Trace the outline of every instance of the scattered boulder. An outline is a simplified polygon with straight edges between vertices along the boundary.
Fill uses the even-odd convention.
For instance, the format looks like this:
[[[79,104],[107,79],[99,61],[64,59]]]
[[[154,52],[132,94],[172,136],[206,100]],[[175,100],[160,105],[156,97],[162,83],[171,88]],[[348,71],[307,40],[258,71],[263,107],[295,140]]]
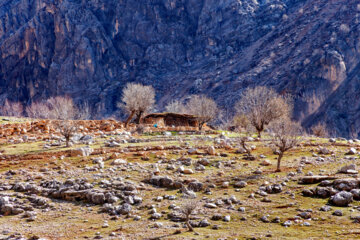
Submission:
[[[204,206],[204,207],[209,208],[217,208],[217,205],[213,203],[206,203]]]
[[[357,154],[357,150],[354,148],[350,148],[350,149],[347,153],[347,155],[353,155]]]
[[[182,172],[182,173],[187,174],[192,174],[195,172],[191,169],[184,169]]]
[[[356,174],[359,172],[356,170],[356,166],[355,164],[352,164],[344,166],[337,172],[341,173],[350,174]]]
[[[201,227],[206,227],[210,226],[210,224],[208,220],[206,219],[204,219],[200,221],[198,226]]]
[[[353,196],[350,192],[342,191],[341,191],[330,198],[330,203],[334,204],[333,205],[341,207],[345,207],[349,205],[353,200]]]
[[[234,185],[235,188],[243,188],[247,186],[247,183],[244,181],[237,181],[239,182],[235,182]]]
[[[212,216],[211,219],[211,220],[216,221],[218,221],[224,218],[223,217],[221,214],[216,214]]]
[[[333,182],[333,187],[338,190],[343,191],[350,191],[353,189],[359,189],[360,187],[360,179],[350,178],[346,178],[348,179],[338,179]]]
[[[163,216],[159,213],[154,213],[151,215],[151,219],[155,219],[156,220],[161,218]]]
[[[332,215],[337,216],[343,216],[343,212],[340,210],[335,210]]]
[[[109,142],[105,142],[105,146],[108,147],[112,147],[110,148],[116,147],[120,147],[120,143],[119,143],[115,141],[107,141]],[[126,140],[122,140],[125,142],[126,142]]]
[[[105,195],[102,193],[91,193],[90,192],[89,197],[92,203],[100,205],[101,204],[105,203]]]
[[[268,160],[267,159],[263,160],[260,164],[262,166],[270,166],[271,164],[272,163]]]
[[[265,223],[269,223],[271,221],[269,220],[267,215],[265,215],[261,217],[260,220],[261,221]]]
[[[263,191],[270,194],[274,194],[282,192],[282,185],[280,184],[272,184],[274,185],[263,186],[259,187],[259,190]]]
[[[332,208],[330,206],[326,205],[324,207],[323,205],[320,209],[320,211],[327,212],[331,210]]]
[[[327,198],[331,196],[329,188],[325,187],[316,187],[315,192],[316,196],[322,198]]]
[[[188,189],[193,191],[195,192],[199,192],[203,190],[204,188],[204,184],[200,182],[196,181],[192,181],[194,182],[190,182],[188,185]]]
[[[86,156],[90,156],[90,155],[93,151],[93,149],[89,147],[81,147],[83,148],[79,148],[70,150],[70,155],[71,157]]]
[[[168,177],[158,176],[154,176],[150,178],[148,182],[153,185],[160,187],[168,188],[172,188],[174,187],[174,183],[173,179],[172,179]]]
[[[126,160],[122,159],[116,159],[110,164],[112,165],[116,165],[114,166],[120,165],[124,165],[128,163]]]
[[[329,149],[320,147],[318,153],[323,155],[327,155],[332,153],[331,152]]]
[[[325,180],[333,180],[337,178],[338,177],[328,176],[322,176],[314,175],[312,176],[306,176],[299,178],[299,183],[302,184],[313,184],[321,182]]]
[[[203,158],[199,160],[198,163],[199,164],[205,166],[206,166],[210,165],[210,161],[206,158]]]
[[[232,221],[231,220],[231,216],[230,215],[226,215],[223,220],[223,221],[228,222]]]
[[[311,217],[311,212],[300,212],[302,213],[298,214],[301,218],[306,219],[310,219]]]
[[[207,149],[207,153],[210,155],[216,155],[216,151],[214,147],[215,146],[211,146]]]
[[[360,189],[353,189],[350,191],[353,196],[354,200],[360,200]]]

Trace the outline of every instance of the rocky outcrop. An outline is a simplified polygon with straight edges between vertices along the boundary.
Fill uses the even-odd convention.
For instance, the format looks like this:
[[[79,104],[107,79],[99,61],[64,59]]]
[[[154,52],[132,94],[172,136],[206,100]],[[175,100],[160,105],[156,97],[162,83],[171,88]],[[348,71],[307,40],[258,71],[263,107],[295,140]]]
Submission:
[[[7,98],[27,104],[50,96],[69,94],[78,102],[88,102],[93,108],[94,115],[103,116],[112,114],[116,109],[116,102],[120,100],[120,92],[126,82],[135,80],[156,87],[159,105],[163,107],[170,99],[181,98],[189,94],[205,93],[213,97],[224,107],[231,108],[244,88],[255,85],[268,85],[283,94],[290,94],[294,97],[296,117],[307,127],[323,119],[335,132],[345,136],[357,136],[360,125],[358,107],[360,59],[358,39],[360,33],[358,26],[360,7],[357,1],[299,0],[270,1],[163,0],[149,1],[139,0],[16,0],[10,1],[0,0],[0,102]]]

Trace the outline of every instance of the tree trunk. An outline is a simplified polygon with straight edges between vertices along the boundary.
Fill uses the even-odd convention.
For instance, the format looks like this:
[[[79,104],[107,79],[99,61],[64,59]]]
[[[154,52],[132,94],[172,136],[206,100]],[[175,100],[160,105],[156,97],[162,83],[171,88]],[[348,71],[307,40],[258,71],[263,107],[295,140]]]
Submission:
[[[70,141],[70,137],[66,137],[66,147],[70,147],[70,143],[69,145]]]
[[[186,224],[187,226],[189,231],[192,232],[193,230],[193,228],[190,223],[190,219],[188,217],[186,220]]]
[[[199,126],[199,131],[202,131],[203,125],[203,123],[199,122],[198,128]]]
[[[278,155],[277,166],[276,172],[281,172],[281,167],[280,169],[281,161],[281,160],[283,156],[283,152],[280,152],[279,157]]]
[[[261,140],[262,134],[263,129],[264,131],[264,126],[262,123],[261,125],[255,126],[256,130],[258,134],[258,138],[260,138]]]
[[[143,113],[143,111],[140,111],[137,115],[135,122],[136,124],[140,124],[142,115]]]
[[[131,112],[125,123],[125,128],[126,128],[133,117],[135,113],[135,111],[131,111]]]

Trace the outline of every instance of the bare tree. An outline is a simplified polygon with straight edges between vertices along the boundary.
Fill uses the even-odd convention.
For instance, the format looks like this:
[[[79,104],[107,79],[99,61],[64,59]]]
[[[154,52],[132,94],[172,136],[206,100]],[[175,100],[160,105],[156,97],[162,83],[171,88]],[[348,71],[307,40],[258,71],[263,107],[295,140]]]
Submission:
[[[239,115],[236,115],[233,119],[232,123],[235,128],[234,131],[239,132],[246,132],[247,136],[248,135],[252,132],[253,132],[253,127],[250,122],[248,118],[243,114]]]
[[[66,143],[66,147],[70,147],[70,141],[73,136],[74,136],[78,129],[78,126],[76,122],[72,120],[62,120],[56,122],[55,125],[59,131],[61,135],[65,138]]]
[[[56,96],[58,97],[53,97],[47,100],[47,104],[50,110],[50,118],[59,120],[55,122],[55,126],[59,131],[61,135],[65,138],[66,143],[66,147],[70,147],[70,140],[75,134],[78,130],[78,125],[75,119],[79,119],[81,117],[86,117],[86,111],[79,109],[74,103],[72,99],[68,96],[62,97],[64,96]]]
[[[28,117],[33,118],[48,119],[50,116],[50,109],[47,103],[45,102],[33,102],[32,104],[26,107],[26,112]]]
[[[141,120],[143,114],[147,112],[154,106],[155,102],[155,89],[151,86],[145,86],[141,84],[133,83],[128,83],[123,90],[122,97],[122,103],[118,103],[118,107],[125,109],[129,114],[129,116],[125,123],[126,127],[135,115],[136,117],[135,121],[138,125]]]
[[[181,114],[186,112],[185,110],[185,106],[182,102],[178,100],[173,100],[175,101],[171,101],[165,108],[167,112],[173,113],[177,113]]]
[[[50,118],[54,119],[63,120],[75,119],[77,115],[79,110],[74,103],[72,99],[68,96],[58,96],[56,97],[52,97],[47,100],[47,103],[49,107],[50,111]]]
[[[293,148],[301,142],[302,139],[301,132],[302,134],[301,127],[298,123],[292,121],[288,118],[282,118],[276,122],[272,125],[272,129],[273,135],[272,144],[274,148],[278,153],[277,166],[276,172],[280,172],[281,170],[280,166],[281,164],[281,160],[283,157],[285,152]]]
[[[57,97],[52,97],[46,101],[34,102],[29,106],[26,107],[26,112],[28,116],[32,118],[47,119],[67,120],[82,119],[91,119],[91,111],[89,106],[86,102],[78,107],[74,104],[72,99],[69,97],[63,97],[59,96]]]
[[[65,138],[66,143],[66,147],[70,147],[70,141],[78,129],[78,124],[73,120],[88,118],[90,115],[90,109],[88,105],[83,105],[80,109],[76,106],[71,98],[67,96],[64,97],[60,96],[52,97],[46,101],[40,102],[35,102],[26,108],[26,111],[29,117],[36,118],[54,119],[53,126],[58,129],[59,133]]]
[[[349,137],[353,139],[357,139],[359,136],[359,129],[356,128],[353,122],[351,125],[350,123],[349,130]]]
[[[199,124],[199,128],[201,131],[204,124],[209,122],[216,118],[219,112],[217,105],[214,100],[211,99],[203,95],[194,95],[194,97],[193,95],[187,104],[186,103],[186,108],[189,114],[191,114],[197,116],[198,124]]]
[[[326,125],[324,123],[320,122],[318,124],[314,125],[311,129],[312,134],[318,137],[322,137],[324,138],[329,136]]]
[[[256,130],[258,134],[259,138],[261,138],[261,134],[267,126],[272,122],[284,116],[290,115],[291,108],[287,101],[273,90],[262,86],[258,86],[260,87],[250,88],[244,91],[241,95],[241,99],[235,106],[237,113],[245,115]]]
[[[228,130],[232,131],[236,129],[233,129],[233,120],[232,111],[231,111],[227,108],[225,108],[218,112],[217,123],[217,128],[221,130]]]
[[[12,102],[7,99],[6,99],[3,106],[0,107],[0,112],[2,115],[16,117],[21,117],[23,114],[24,109],[22,104],[19,102]]]
[[[190,218],[192,214],[194,214],[195,211],[198,206],[198,202],[194,200],[189,200],[181,206],[180,211],[180,212],[183,216],[185,218],[185,222],[188,228],[188,230],[192,232],[193,230],[193,228],[190,223]]]
[[[246,143],[248,140],[248,138],[246,137],[242,137],[240,140],[240,144],[241,146],[244,150],[246,154],[245,158],[246,160],[250,160],[252,161],[256,160],[256,157],[252,155],[252,150],[251,146],[250,146]]]

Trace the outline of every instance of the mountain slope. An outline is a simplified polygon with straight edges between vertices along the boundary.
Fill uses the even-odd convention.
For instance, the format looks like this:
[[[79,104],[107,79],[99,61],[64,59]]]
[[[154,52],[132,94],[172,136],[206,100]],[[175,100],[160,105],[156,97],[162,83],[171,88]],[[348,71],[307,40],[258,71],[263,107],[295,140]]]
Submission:
[[[136,81],[155,86],[160,109],[172,98],[181,98],[189,94],[205,93],[213,97],[225,108],[231,109],[243,88],[256,85],[267,85],[282,93],[290,94],[294,97],[296,118],[308,127],[319,121],[324,121],[339,134],[357,136],[360,125],[358,96],[360,51],[359,36],[360,5],[354,0],[271,0],[265,1],[247,0],[243,1],[235,0],[86,0],[0,0],[0,102],[7,98],[29,104],[33,101],[55,95],[70,94],[78,102],[87,101],[94,107],[94,114],[100,116],[112,114],[116,109],[116,101],[120,100],[121,89],[127,81]]]

